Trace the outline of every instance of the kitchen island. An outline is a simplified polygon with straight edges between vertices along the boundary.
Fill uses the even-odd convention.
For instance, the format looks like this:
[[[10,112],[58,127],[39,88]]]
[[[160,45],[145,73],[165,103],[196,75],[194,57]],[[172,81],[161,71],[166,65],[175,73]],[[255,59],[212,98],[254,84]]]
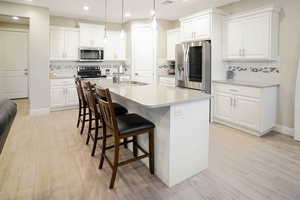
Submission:
[[[159,177],[164,183],[170,187],[183,181],[190,177],[195,175],[208,167],[209,131],[209,115],[210,95],[194,90],[172,87],[159,86],[151,84],[147,85],[139,84],[134,84],[130,82],[115,84],[108,80],[101,80],[97,81],[90,81],[100,88],[109,88],[113,101],[121,104],[128,108],[130,113],[136,113],[150,120],[156,125],[155,132],[155,175]],[[147,135],[140,135],[137,142],[146,149],[148,149],[148,139]],[[148,166],[148,162],[144,158],[143,162]],[[133,147],[129,146],[130,150]]]

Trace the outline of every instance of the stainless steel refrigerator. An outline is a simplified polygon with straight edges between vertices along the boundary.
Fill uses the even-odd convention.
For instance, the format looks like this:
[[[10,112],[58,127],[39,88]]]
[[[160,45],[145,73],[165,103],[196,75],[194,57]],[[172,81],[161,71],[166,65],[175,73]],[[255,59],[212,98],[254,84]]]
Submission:
[[[211,92],[211,41],[197,41],[195,42],[189,42],[183,43],[176,45],[176,55],[175,53],[176,63],[175,69],[176,77],[176,86],[194,89],[201,90],[207,93]]]

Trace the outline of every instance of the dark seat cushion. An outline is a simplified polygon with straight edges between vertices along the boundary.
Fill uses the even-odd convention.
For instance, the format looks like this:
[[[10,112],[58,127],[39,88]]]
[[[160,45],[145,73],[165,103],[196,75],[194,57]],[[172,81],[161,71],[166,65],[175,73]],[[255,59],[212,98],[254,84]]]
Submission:
[[[125,115],[122,115],[117,117],[117,122],[120,133],[120,135],[125,135],[133,132],[140,131],[148,129],[155,128],[155,125],[150,121],[136,114],[129,114]]]
[[[127,114],[128,112],[127,108],[117,103],[112,103],[114,108],[115,114],[117,116]]]
[[[17,110],[17,106],[13,101],[7,100],[1,100],[0,103],[0,153],[1,153],[7,137],[12,124],[16,115]]]

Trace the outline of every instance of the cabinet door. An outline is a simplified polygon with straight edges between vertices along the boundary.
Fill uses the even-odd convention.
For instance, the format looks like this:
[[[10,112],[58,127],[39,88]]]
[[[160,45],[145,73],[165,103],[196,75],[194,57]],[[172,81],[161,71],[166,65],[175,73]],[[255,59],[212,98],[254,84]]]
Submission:
[[[225,44],[224,47],[224,55],[225,59],[231,58],[233,59],[240,58],[242,57],[243,41],[243,22],[241,21],[233,20],[235,21],[231,21],[225,22],[224,29],[225,32],[224,37]],[[253,31],[250,32],[253,33]]]
[[[126,54],[125,56],[126,46],[126,35],[124,39],[121,39],[120,36],[120,32],[118,31],[112,31],[108,32],[108,40],[106,44],[104,46],[104,55],[106,60],[125,60]]]
[[[55,60],[59,59],[57,60],[63,59],[65,54],[64,51],[65,39],[65,35],[64,30],[52,29],[50,33],[50,59]]]
[[[193,40],[194,34],[194,30],[195,30],[194,26],[195,24],[193,19],[189,19],[191,20],[186,20],[181,23],[181,39],[182,41],[186,41]]]
[[[240,96],[236,96],[235,98],[234,105],[235,109],[234,110],[234,122],[244,127],[249,128],[253,130],[259,130],[260,112],[260,102],[258,99]]]
[[[177,36],[178,38],[177,31],[169,31],[167,34],[167,59],[170,60],[175,60],[175,48],[177,41]]]
[[[104,44],[104,28],[98,27],[94,28],[93,29],[92,34],[93,42],[93,46],[98,47],[102,47]]]
[[[268,53],[269,50],[268,47],[270,35],[269,16],[264,14],[263,15],[259,15],[245,20],[243,27],[243,32],[244,30],[243,37],[244,37],[243,41],[243,56],[248,59],[252,59],[267,58],[269,54]]]
[[[193,25],[196,39],[206,39],[210,37],[210,19],[209,15],[202,15],[204,16],[197,17],[194,21],[194,25]]]
[[[234,96],[229,94],[221,93],[216,93],[214,96],[214,117],[219,119],[222,120],[230,122],[233,120],[233,113],[234,115],[233,104]]]
[[[59,87],[55,88],[51,88],[51,106],[52,108],[57,107],[62,107],[66,105],[66,92],[65,88]]]
[[[66,105],[77,105],[78,103],[78,97],[76,87],[69,87],[67,88],[66,89]]]
[[[79,59],[78,55],[79,43],[79,32],[74,30],[66,30],[65,33],[65,49],[66,59],[75,60]]]

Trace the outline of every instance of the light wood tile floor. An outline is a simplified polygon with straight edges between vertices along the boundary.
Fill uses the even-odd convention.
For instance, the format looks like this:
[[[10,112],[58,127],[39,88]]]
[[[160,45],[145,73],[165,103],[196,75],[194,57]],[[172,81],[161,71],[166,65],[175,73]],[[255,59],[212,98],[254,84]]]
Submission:
[[[230,128],[215,124],[211,126],[209,162],[209,168],[202,173],[172,188],[167,188],[156,176],[151,176],[147,168],[140,162],[135,163],[121,168],[118,174],[114,190],[108,190],[111,171],[106,163],[103,170],[98,170],[99,156],[99,148],[95,157],[90,157],[91,146],[85,146],[85,136],[81,136],[75,126],[77,113],[75,110],[54,112],[49,115],[35,117],[27,115],[28,106],[26,100],[18,100],[19,111],[0,159],[0,200],[13,199],[46,200],[51,199],[65,200],[69,199],[98,200],[124,199],[129,200],[161,200],[203,200],[258,200],[262,199],[283,200],[300,200],[300,143],[294,141],[290,138],[281,134],[272,133],[260,138]],[[131,155],[123,149],[123,158]]]

